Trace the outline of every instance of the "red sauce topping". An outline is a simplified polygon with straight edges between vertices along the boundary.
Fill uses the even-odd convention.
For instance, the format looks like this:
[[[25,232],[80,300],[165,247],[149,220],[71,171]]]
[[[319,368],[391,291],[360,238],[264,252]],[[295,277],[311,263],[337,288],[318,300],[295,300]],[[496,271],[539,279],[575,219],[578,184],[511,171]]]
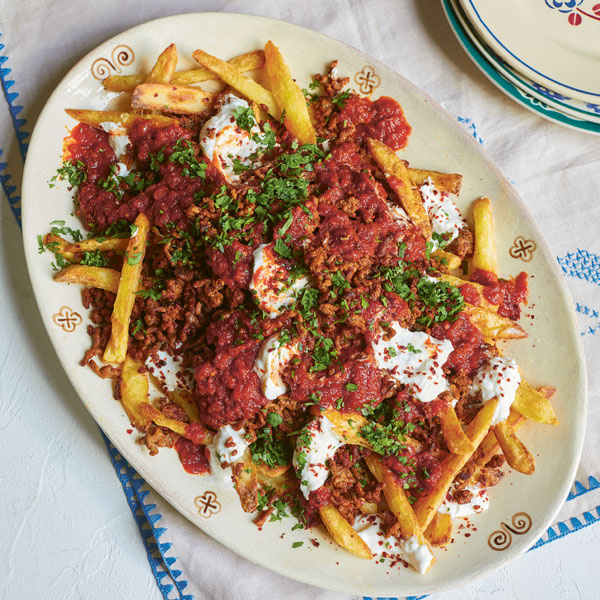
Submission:
[[[455,348],[449,356],[445,366],[460,374],[472,377],[488,358],[485,352],[486,346],[482,335],[478,328],[472,324],[466,315],[460,314],[455,322],[443,322],[433,326],[431,335],[437,339],[449,339]]]
[[[407,246],[404,258],[409,261],[423,259],[426,247],[425,242],[419,232],[412,226],[396,222],[390,213],[384,188],[372,177],[370,165],[364,162],[358,151],[358,147],[353,143],[346,142],[335,147],[332,151],[329,159],[316,166],[317,180],[322,192],[319,203],[318,212],[321,219],[319,230],[312,243],[316,247],[326,245],[343,260],[357,260],[366,255],[389,255],[398,256],[398,243],[404,241]],[[352,196],[356,204],[355,208],[356,218],[350,218],[348,213],[339,209],[335,204],[342,198]]]
[[[203,445],[198,445],[185,438],[181,437],[175,442],[174,447],[178,454],[181,462],[185,471],[192,474],[206,474],[210,472],[210,468],[209,459],[210,455],[207,447]]]
[[[207,196],[223,182],[221,176],[215,168],[201,158],[207,164],[206,178],[182,176],[183,165],[167,161],[160,166],[159,173],[160,180],[139,194],[133,195],[125,193],[121,199],[111,192],[96,186],[97,181],[108,176],[110,166],[116,162],[116,158],[108,143],[108,133],[80,123],[72,132],[73,141],[67,148],[73,160],[81,160],[87,164],[88,181],[80,187],[77,197],[79,205],[78,215],[86,224],[95,226],[101,231],[120,220],[133,222],[140,212],[145,212],[152,224],[163,226],[172,221],[181,229],[187,229],[189,223],[184,211],[195,203],[194,195],[199,192]],[[150,154],[164,149],[165,156],[170,156],[177,139],[190,139],[190,132],[176,125],[159,128],[144,120],[138,120],[132,127],[129,135],[137,161],[142,169],[149,168]]]
[[[110,167],[116,160],[114,153],[108,142],[108,134],[85,124],[78,124],[71,132],[71,137],[67,144],[66,149],[70,159],[76,162],[79,160],[86,164],[87,178],[88,183],[93,184],[107,175]]]
[[[251,337],[248,317],[240,312],[233,312],[223,319],[210,324],[207,330],[207,342],[216,346],[214,360],[199,363],[195,372],[197,401],[202,421],[211,427],[217,429],[223,425],[250,418],[267,403],[267,399],[262,395],[258,376],[254,370],[254,364],[262,342]]]
[[[481,284],[485,286],[492,286],[496,284],[497,280],[496,274],[490,271],[483,269],[478,269],[474,270],[470,277],[470,281]]]
[[[422,452],[416,455],[413,454],[412,450],[407,449],[405,456],[398,457],[391,455],[382,459],[382,461],[390,470],[400,484],[409,486],[411,493],[416,494],[429,491],[435,488],[441,478],[442,470],[439,460],[428,452]]]
[[[340,114],[339,121],[345,120],[356,125],[356,139],[361,142],[367,136],[383,142],[394,150],[398,150],[405,147],[412,130],[405,117],[401,106],[392,98],[384,96],[374,102],[365,98],[352,98],[347,101]]]
[[[480,295],[478,289],[473,285],[467,283],[460,286],[459,289],[465,301],[470,304],[476,306],[480,306]]]
[[[206,430],[201,424],[193,422],[185,425],[185,434],[187,438],[191,440],[195,444],[202,444],[204,440],[206,434]]]
[[[528,295],[528,284],[527,273],[521,272],[515,279],[505,280],[499,280],[495,286],[485,288],[483,292],[484,297],[489,301],[495,304],[499,304],[498,315],[517,321],[520,317],[521,310],[520,303],[526,303]]]
[[[344,370],[328,377],[310,375],[306,360],[295,369],[294,376],[290,382],[290,392],[293,398],[300,402],[307,402],[310,396],[314,394],[319,398],[318,404],[313,407],[315,414],[320,414],[321,408],[327,408],[334,406],[342,412],[354,412],[366,404],[378,404],[382,399],[382,379],[380,371],[372,363],[365,361],[352,360],[344,363]]]
[[[216,275],[221,278],[228,287],[232,289],[248,289],[251,277],[252,267],[252,256],[253,248],[234,240],[232,244],[225,246],[224,252],[214,248],[207,249],[208,259],[208,263]]]
[[[522,272],[514,279],[507,280],[499,279],[494,273],[481,269],[476,269],[470,277],[471,281],[477,282],[484,285],[483,295],[486,300],[492,304],[499,305],[498,314],[504,317],[517,321],[520,317],[521,309],[520,304],[527,302],[528,292],[528,288],[527,273]]]

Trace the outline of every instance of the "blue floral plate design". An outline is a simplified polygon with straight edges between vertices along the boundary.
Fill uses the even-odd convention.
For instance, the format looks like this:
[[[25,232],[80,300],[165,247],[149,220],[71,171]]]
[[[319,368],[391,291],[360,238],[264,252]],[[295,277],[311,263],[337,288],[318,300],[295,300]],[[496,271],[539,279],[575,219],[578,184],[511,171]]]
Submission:
[[[451,28],[464,50],[486,77],[503,92],[524,107],[546,119],[564,126],[600,136],[600,123],[591,122],[568,115],[549,105],[549,97],[544,101],[525,90],[519,87],[509,80],[508,75],[502,75],[497,69],[476,45],[463,27],[458,17],[456,4],[450,0],[441,0],[442,6]]]

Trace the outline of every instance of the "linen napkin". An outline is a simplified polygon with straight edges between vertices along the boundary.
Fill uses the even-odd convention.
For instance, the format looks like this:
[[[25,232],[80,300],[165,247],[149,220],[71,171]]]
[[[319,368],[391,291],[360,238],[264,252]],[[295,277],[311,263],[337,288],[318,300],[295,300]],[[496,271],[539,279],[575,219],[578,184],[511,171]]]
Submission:
[[[374,0],[368,3],[355,0],[254,1],[179,1],[176,6],[163,0],[143,5],[133,0],[82,1],[75,4],[61,0],[45,4],[32,0],[0,0],[0,80],[5,98],[0,126],[0,186],[18,222],[20,218],[20,184],[28,137],[48,95],[76,60],[107,38],[147,20],[176,13],[207,11],[246,12],[285,20],[323,32],[360,49],[398,71],[444,106],[484,147],[521,194],[549,240],[573,296],[588,363],[590,406],[586,444],[573,490],[555,523],[534,548],[599,520],[600,499],[600,365],[591,359],[600,353],[600,243],[597,235],[600,210],[595,191],[600,188],[600,162],[597,138],[553,125],[513,103],[483,78],[458,46],[437,2]],[[256,598],[273,597],[296,599],[311,597],[328,600],[347,596],[326,592],[280,577],[235,555],[195,528],[152,491],[106,440],[116,471],[147,548],[149,563],[163,596],[168,599]]]

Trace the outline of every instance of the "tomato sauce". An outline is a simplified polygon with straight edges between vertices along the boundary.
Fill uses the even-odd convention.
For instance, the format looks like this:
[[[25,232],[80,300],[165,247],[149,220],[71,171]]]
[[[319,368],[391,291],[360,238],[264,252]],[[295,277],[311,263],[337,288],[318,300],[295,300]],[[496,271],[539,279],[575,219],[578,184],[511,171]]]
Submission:
[[[449,339],[455,348],[449,356],[445,366],[458,374],[473,377],[478,369],[482,366],[487,359],[486,346],[482,335],[478,328],[472,324],[466,315],[460,314],[454,323],[446,322],[433,325],[431,335],[437,339]]]
[[[363,160],[359,153],[359,148],[355,143],[345,142],[333,148],[330,158],[315,168],[318,183],[322,191],[318,208],[321,219],[318,232],[312,244],[316,246],[327,245],[334,254],[345,260],[357,260],[366,255],[389,255],[398,256],[398,243],[404,241],[407,246],[404,257],[408,260],[416,260],[423,259],[426,248],[425,242],[419,232],[412,225],[400,224],[394,220],[389,210],[384,189],[373,177],[371,171],[372,167]],[[345,197],[353,197],[355,217],[351,218],[349,212],[340,209],[335,204]]]
[[[499,305],[498,314],[513,320],[519,320],[521,312],[520,303],[526,303],[528,295],[528,278],[527,273],[521,272],[515,279],[505,280],[498,280],[495,286],[485,288],[483,292],[484,297],[489,301]]]
[[[417,495],[422,492],[427,492],[435,488],[441,478],[442,472],[440,461],[431,454],[425,451],[415,455],[411,448],[406,448],[404,455],[399,457],[391,455],[382,459],[383,464],[391,471],[398,483],[404,487],[408,486],[409,491],[413,494]]]
[[[225,246],[224,251],[221,251],[215,248],[209,248],[207,251],[209,265],[217,276],[221,278],[230,289],[248,289],[251,277],[253,260],[252,258],[253,248],[238,241],[234,240],[232,244]]]
[[[318,373],[310,373],[309,361],[304,360],[294,371],[294,376],[290,382],[290,393],[297,402],[318,402],[312,407],[314,413],[318,415],[323,408],[336,407],[342,412],[355,412],[366,404],[378,405],[381,401],[383,380],[380,371],[371,363],[365,360],[351,360],[344,362],[344,369],[330,376],[323,376]]]
[[[467,283],[460,286],[459,290],[465,301],[466,302],[474,306],[478,306],[481,304],[480,295],[478,289],[473,285]]]
[[[384,143],[393,149],[398,150],[406,146],[412,130],[405,117],[401,105],[390,97],[383,96],[374,102],[365,98],[352,98],[347,101],[339,116],[341,121],[347,121],[356,125],[356,141],[362,141],[368,136]]]
[[[202,421],[211,427],[217,429],[223,425],[250,418],[268,402],[262,394],[258,376],[254,370],[254,365],[262,342],[252,337],[247,316],[238,311],[231,313],[221,320],[211,323],[207,330],[207,342],[215,345],[215,358],[211,361],[204,361],[197,365],[195,372],[196,387],[195,392]]]
[[[476,269],[470,277],[471,281],[477,282],[485,286],[482,293],[485,299],[492,304],[498,305],[498,314],[512,320],[517,320],[520,318],[521,310],[520,304],[527,302],[528,292],[528,278],[527,273],[521,272],[516,278],[508,280],[498,279],[494,273],[481,269]]]
[[[72,160],[80,160],[86,164],[87,180],[79,189],[77,195],[79,216],[86,225],[101,231],[120,220],[133,222],[140,212],[145,212],[152,224],[163,226],[171,222],[181,229],[187,229],[190,224],[185,211],[195,203],[195,195],[208,195],[222,183],[222,177],[213,165],[201,159],[206,165],[206,178],[183,176],[184,166],[175,162],[164,161],[158,169],[158,182],[150,185],[142,192],[126,192],[120,197],[96,184],[109,176],[111,166],[116,163],[116,158],[108,142],[108,133],[81,123],[73,129],[67,151]],[[152,154],[163,152],[165,157],[169,157],[178,139],[188,140],[191,136],[190,132],[176,125],[160,128],[144,120],[138,120],[132,127],[129,135],[135,159],[143,175],[152,181],[153,173],[148,171]]]
[[[71,136],[66,143],[66,158],[76,162],[79,160],[86,164],[87,180],[88,184],[93,184],[108,175],[110,167],[116,160],[116,156],[108,142],[108,134],[83,123],[81,123],[72,129]]]
[[[200,474],[202,475],[210,473],[210,453],[206,446],[197,444],[185,438],[181,437],[175,442],[174,447],[178,454],[181,462],[185,471],[192,474]]]

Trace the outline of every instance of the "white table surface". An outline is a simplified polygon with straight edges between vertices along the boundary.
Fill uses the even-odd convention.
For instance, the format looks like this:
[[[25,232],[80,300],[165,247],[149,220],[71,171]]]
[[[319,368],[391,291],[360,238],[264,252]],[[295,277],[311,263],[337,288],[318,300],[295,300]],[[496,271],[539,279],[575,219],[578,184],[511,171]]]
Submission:
[[[47,337],[36,308],[26,271],[19,228],[0,191],[0,279],[6,288],[0,297],[0,509],[4,516],[0,531],[0,599],[104,599],[153,600],[161,598],[146,558],[146,552],[97,427],[79,400],[62,370]],[[506,599],[594,599],[600,597],[600,570],[598,566],[598,546],[600,527],[596,524],[527,554],[479,582],[459,590],[434,596],[435,600]],[[483,77],[453,48],[463,67],[478,81]]]

